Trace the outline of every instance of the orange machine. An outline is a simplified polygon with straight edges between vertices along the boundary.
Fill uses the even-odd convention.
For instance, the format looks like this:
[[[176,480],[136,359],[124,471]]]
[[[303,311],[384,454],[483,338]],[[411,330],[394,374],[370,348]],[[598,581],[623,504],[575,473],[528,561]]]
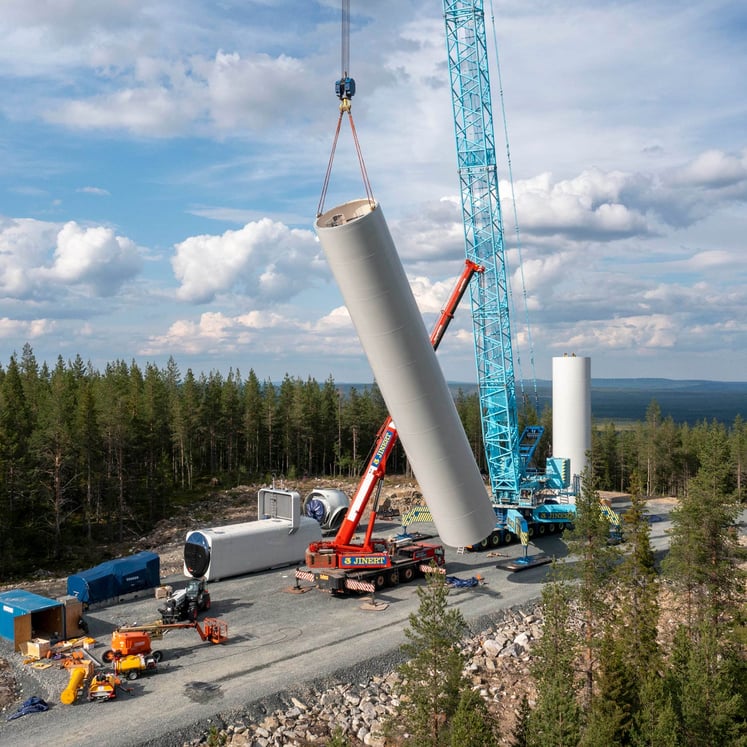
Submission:
[[[151,635],[150,631],[137,629],[130,630],[126,629],[113,631],[112,636],[111,649],[105,651],[102,657],[105,662],[111,662],[118,658],[131,655],[144,654],[152,654],[156,661],[160,661],[162,657],[160,652],[153,652]]]

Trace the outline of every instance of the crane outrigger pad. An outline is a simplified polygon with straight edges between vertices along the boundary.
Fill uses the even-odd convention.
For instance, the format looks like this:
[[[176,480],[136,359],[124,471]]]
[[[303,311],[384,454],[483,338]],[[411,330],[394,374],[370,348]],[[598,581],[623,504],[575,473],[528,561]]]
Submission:
[[[502,561],[496,564],[496,568],[516,572],[522,571],[534,567],[548,564],[552,562],[552,557],[542,553],[537,555],[528,556]]]

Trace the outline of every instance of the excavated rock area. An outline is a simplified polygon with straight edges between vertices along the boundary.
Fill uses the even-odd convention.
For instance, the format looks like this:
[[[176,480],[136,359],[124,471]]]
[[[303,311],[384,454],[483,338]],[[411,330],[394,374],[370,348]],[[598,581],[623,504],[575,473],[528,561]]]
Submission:
[[[342,733],[351,747],[388,747],[396,743],[386,740],[382,732],[386,720],[396,714],[398,704],[397,689],[400,679],[398,672],[394,670],[373,676],[362,682],[344,682],[332,683],[324,689],[311,691],[302,696],[288,695],[286,706],[255,720],[246,719],[226,724],[196,740],[185,743],[183,747],[194,747],[205,744],[221,744],[236,747],[305,747],[328,744],[331,738]],[[529,672],[532,645],[540,633],[542,621],[539,606],[533,605],[531,609],[510,609],[500,622],[463,640],[462,649],[468,662],[464,672],[473,688],[484,697],[501,725],[501,744],[509,744],[523,697],[534,703],[535,691]]]

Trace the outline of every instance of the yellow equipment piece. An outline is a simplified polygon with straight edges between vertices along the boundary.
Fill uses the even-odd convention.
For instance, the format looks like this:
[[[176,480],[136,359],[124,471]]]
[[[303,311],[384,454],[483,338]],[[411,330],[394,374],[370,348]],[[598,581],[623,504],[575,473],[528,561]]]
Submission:
[[[62,703],[69,705],[74,704],[76,700],[78,692],[82,685],[87,673],[87,667],[81,666],[77,666],[70,669],[70,678],[68,684],[61,693],[60,698]]]

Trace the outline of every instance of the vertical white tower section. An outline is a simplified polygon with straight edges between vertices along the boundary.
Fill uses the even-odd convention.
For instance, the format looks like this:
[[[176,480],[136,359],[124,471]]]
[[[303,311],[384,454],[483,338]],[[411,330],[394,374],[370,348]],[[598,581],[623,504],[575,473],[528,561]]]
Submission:
[[[327,211],[316,220],[315,228],[333,274],[339,287],[378,385],[443,542],[456,547],[478,543],[491,532],[495,519],[489,497],[403,268],[389,232],[381,207],[360,198]]]
[[[587,453],[591,448],[591,361],[589,357],[581,357],[574,354],[553,358],[552,363],[552,441],[552,453],[554,457],[570,458],[570,473],[572,479],[581,474],[588,464]]]

